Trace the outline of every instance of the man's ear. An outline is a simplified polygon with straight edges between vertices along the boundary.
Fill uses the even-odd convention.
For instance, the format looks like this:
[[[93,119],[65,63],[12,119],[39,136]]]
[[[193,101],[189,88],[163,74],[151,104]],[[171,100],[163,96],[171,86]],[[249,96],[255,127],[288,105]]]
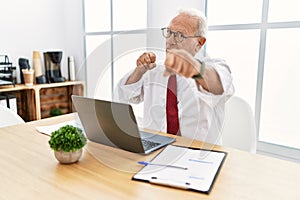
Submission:
[[[202,46],[205,44],[206,40],[206,38],[201,36],[201,37],[198,38],[198,43]]]
[[[204,37],[199,37],[197,41],[198,41],[198,42],[196,46],[196,52],[198,52],[205,43],[206,42],[206,38]]]

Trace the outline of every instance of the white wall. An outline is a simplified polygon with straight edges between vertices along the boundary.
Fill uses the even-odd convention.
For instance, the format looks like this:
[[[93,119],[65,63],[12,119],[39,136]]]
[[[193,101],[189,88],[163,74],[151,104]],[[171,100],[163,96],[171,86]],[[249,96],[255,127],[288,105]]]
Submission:
[[[66,42],[66,55],[69,56],[74,56],[77,73],[76,74],[76,79],[81,80],[85,80],[84,57],[84,38],[83,15],[83,0],[63,0],[65,2],[64,7],[65,30]],[[67,57],[65,57],[65,61],[67,61]],[[61,2],[62,0],[55,0]]]
[[[64,52],[62,66],[62,70],[63,76],[67,77],[67,57],[71,55],[75,56],[75,61],[79,66],[83,61],[82,13],[82,0],[28,0],[0,0],[1,9],[0,14],[0,55],[9,55],[10,60],[18,69],[18,59],[21,57],[28,58],[32,63],[32,51],[36,50],[41,52],[40,53],[43,60],[43,52],[49,50],[61,50]]]

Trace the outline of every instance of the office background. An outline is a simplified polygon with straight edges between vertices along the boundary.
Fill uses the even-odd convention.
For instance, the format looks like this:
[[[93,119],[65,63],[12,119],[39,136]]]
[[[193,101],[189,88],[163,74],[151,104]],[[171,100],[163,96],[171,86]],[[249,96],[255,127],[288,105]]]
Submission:
[[[233,71],[236,94],[246,100],[254,111],[259,135],[258,152],[287,159],[300,160],[300,137],[297,118],[300,114],[298,103],[300,99],[298,92],[300,84],[298,76],[300,58],[296,55],[299,50],[300,15],[296,8],[300,8],[297,0],[278,1],[274,0],[252,0],[247,1],[229,0],[225,2],[216,0],[166,0],[162,1],[156,0],[47,0],[40,1],[34,0],[14,0],[8,1],[0,0],[1,4],[0,20],[1,30],[0,45],[1,43],[0,54],[8,54],[16,66],[20,57],[32,58],[32,51],[37,50],[41,52],[56,49],[64,50],[62,73],[67,77],[67,56],[74,56],[77,70],[77,79],[86,81],[87,95],[110,97],[113,88],[121,75],[135,66],[131,64],[142,51],[137,50],[129,53],[122,58],[117,59],[114,57],[124,50],[118,45],[117,40],[138,38],[138,42],[134,44],[134,48],[139,45],[146,46],[150,44],[146,29],[167,26],[168,22],[176,13],[178,7],[193,7],[201,10],[207,14],[209,25],[209,30],[206,48],[207,54],[213,57],[221,57],[227,60]],[[104,59],[95,60],[91,59],[89,64],[86,59],[100,46],[107,49]],[[93,77],[95,71],[102,66],[108,69],[101,83]],[[108,66],[105,59],[116,60]],[[116,38],[112,43],[110,38]],[[129,67],[124,70],[124,65]]]

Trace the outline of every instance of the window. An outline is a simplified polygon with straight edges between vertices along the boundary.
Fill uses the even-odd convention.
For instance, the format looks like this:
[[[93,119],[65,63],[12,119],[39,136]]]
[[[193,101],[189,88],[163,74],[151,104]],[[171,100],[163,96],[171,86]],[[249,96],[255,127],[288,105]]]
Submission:
[[[147,28],[147,1],[145,0],[125,0],[127,1],[121,0],[114,0],[113,3],[113,15],[114,13],[113,19],[114,17],[113,24],[114,30],[128,30],[143,29]],[[127,9],[128,6],[131,6],[134,5],[135,9],[133,10]]]
[[[288,146],[295,148],[300,148],[300,136],[298,126],[298,121],[300,113],[300,109],[298,105],[300,101],[300,96],[297,94],[300,88],[300,80],[298,76],[300,72],[299,66],[300,60],[299,54],[300,50],[300,42],[297,42],[300,34],[300,28],[279,28],[277,29],[271,29],[267,31],[266,50],[264,72],[264,77],[262,98],[260,130],[260,140]]]
[[[110,16],[111,18],[110,0],[100,0],[102,1],[96,0],[85,0],[84,9],[85,7],[85,30],[87,33],[91,32],[110,31],[111,29],[111,25]]]
[[[256,23],[260,22],[261,18],[262,2],[261,0],[244,1],[236,0],[228,0],[224,1],[216,0],[210,0],[208,1],[207,2],[207,11],[209,19],[209,24],[212,25],[217,25],[240,24],[245,24]]]
[[[147,42],[146,38],[147,18],[147,0],[100,0],[85,0],[84,3],[85,35],[86,75],[87,85],[86,87],[88,96],[101,99],[111,100],[114,88],[121,78],[132,69],[134,69],[136,59],[141,53],[141,47],[146,47]],[[143,114],[143,104],[138,105],[133,105],[133,108],[137,117],[141,117]],[[127,9],[128,5],[135,5],[134,13]]]
[[[295,0],[285,0],[284,2],[276,0],[269,0],[268,21],[269,22],[281,22],[296,21],[300,21],[300,17],[299,8],[300,4],[299,1]]]
[[[274,0],[250,0],[246,1],[232,0],[222,1],[210,0],[205,2],[207,3],[207,15],[209,26],[209,30],[206,49],[208,54],[212,56],[219,56],[225,59],[231,67],[233,73],[236,90],[236,95],[240,96],[246,100],[251,106],[255,114],[255,118],[259,135],[258,147],[258,151],[270,153],[293,158],[300,159],[300,137],[297,120],[300,115],[300,110],[298,104],[300,99],[297,93],[300,87],[300,82],[297,76],[300,72],[299,64],[300,58],[297,54],[300,50],[299,36],[300,34],[300,13],[298,12],[299,4],[297,0],[278,1]]]
[[[208,55],[212,57],[224,58],[230,67],[234,78],[233,82],[234,82],[236,93],[235,91],[235,95],[240,96],[247,100],[254,111],[255,105],[255,100],[257,76],[257,68],[259,49],[259,30],[222,30],[218,31],[213,31],[208,33],[207,44],[206,50]],[[243,50],[241,53],[241,49]]]
[[[134,45],[141,47],[141,46],[146,47],[146,42],[145,35],[147,24],[147,0],[129,0],[125,1],[119,0],[84,0],[84,7],[85,29],[85,46],[87,79],[87,96],[99,97],[107,99],[111,99],[113,89],[124,73],[135,66],[135,62],[130,66],[128,62],[124,63],[124,60],[132,59],[133,53],[127,53],[127,51],[131,51],[134,49]],[[135,5],[135,12],[128,12],[128,9],[124,9],[129,5]],[[133,40],[132,37],[139,37],[139,40]]]

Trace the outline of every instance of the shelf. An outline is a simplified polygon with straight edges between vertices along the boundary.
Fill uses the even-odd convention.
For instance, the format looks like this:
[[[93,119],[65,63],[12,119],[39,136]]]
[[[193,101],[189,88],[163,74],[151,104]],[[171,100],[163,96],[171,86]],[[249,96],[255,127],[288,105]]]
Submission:
[[[50,117],[50,110],[54,108],[58,108],[62,110],[63,114],[70,113],[75,111],[74,107],[72,106],[71,95],[76,94],[74,95],[84,96],[84,82],[80,81],[69,81],[65,82],[58,83],[40,84],[36,84],[32,86],[26,86],[23,84],[18,84],[14,86],[0,86],[0,93],[10,93],[16,96],[17,99],[18,113],[25,121],[39,120],[40,119]]]

